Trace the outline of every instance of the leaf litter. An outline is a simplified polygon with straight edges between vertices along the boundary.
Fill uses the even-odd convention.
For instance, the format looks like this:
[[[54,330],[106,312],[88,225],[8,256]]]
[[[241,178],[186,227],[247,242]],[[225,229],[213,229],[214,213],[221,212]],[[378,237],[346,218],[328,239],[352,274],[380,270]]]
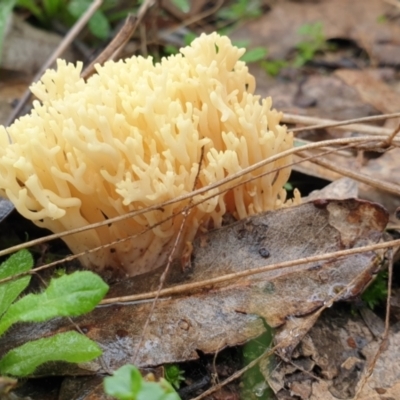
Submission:
[[[285,330],[285,321],[291,317],[301,318],[320,308],[345,288],[341,299],[351,299],[358,295],[379,269],[384,255],[380,252],[368,252],[337,259],[309,263],[295,267],[270,271],[212,286],[206,286],[194,292],[160,299],[153,313],[136,360],[138,366],[147,367],[199,358],[199,353],[214,353],[222,348],[241,344],[266,332],[265,322],[269,327]],[[174,286],[190,283],[287,261],[358,247],[379,241],[388,219],[386,211],[377,204],[353,199],[349,200],[318,200],[298,206],[258,215],[203,235],[195,241],[191,268],[183,274],[179,262],[174,264],[167,286]],[[80,366],[60,364],[45,365],[36,372],[41,377],[49,374],[76,375],[108,372],[130,361],[142,334],[142,328],[152,304],[148,302],[110,304],[99,308],[89,315],[73,320],[89,338],[98,342],[104,352],[101,363]],[[26,341],[69,329],[70,323],[64,320],[56,320],[47,324],[19,325],[2,339],[2,353]],[[162,269],[156,274],[149,274],[122,281],[112,287],[109,296],[116,298],[129,294],[144,293],[156,289]]]

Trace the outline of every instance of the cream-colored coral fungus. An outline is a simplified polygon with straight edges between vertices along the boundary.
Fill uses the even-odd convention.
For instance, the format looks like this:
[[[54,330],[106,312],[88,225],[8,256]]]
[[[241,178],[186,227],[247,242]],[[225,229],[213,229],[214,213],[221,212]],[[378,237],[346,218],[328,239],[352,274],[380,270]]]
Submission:
[[[271,108],[271,100],[254,95],[255,81],[244,62],[239,60],[245,51],[232,45],[228,38],[214,34],[200,36],[177,54],[156,63],[150,58],[134,57],[116,62],[110,61],[96,67],[97,73],[85,81],[80,76],[82,64],[74,65],[58,60],[57,70],[47,70],[40,82],[32,85],[31,90],[40,101],[35,101],[31,113],[21,118],[8,128],[0,127],[0,193],[12,201],[19,212],[39,226],[58,232],[85,226],[157,204],[192,191],[198,171],[203,146],[204,154],[196,188],[204,187],[277,153],[292,147],[292,134],[279,124],[281,114]],[[196,206],[188,216],[179,248],[193,239],[200,226],[220,227],[224,213],[229,212],[239,219],[255,213],[280,207],[286,201],[283,187],[291,170],[287,167],[240,186],[226,193],[218,194],[227,186],[195,197],[195,202],[216,193],[214,198]],[[122,268],[132,276],[158,267],[166,261],[182,221],[182,215],[174,218],[137,237],[103,250],[81,257],[85,266],[95,268]],[[75,254],[135,234],[183,209],[189,202],[179,202],[142,215],[64,238],[65,242]],[[254,175],[289,165],[291,158],[285,157],[256,171]],[[236,184],[247,179],[248,175],[236,180]]]

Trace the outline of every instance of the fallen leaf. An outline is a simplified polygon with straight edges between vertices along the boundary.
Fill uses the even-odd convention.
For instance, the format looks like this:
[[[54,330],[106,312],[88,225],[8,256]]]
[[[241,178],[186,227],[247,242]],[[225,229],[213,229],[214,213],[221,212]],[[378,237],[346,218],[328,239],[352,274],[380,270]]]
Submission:
[[[317,262],[266,272],[227,282],[203,287],[190,293],[159,300],[153,313],[135,362],[140,367],[190,360],[198,358],[198,352],[213,353],[224,347],[241,344],[265,332],[265,322],[272,327],[282,326],[289,317],[301,317],[319,308],[357,277],[356,282],[348,288],[342,298],[350,298],[359,294],[379,266],[379,258],[373,251],[340,259]],[[387,213],[378,205],[352,199],[343,201],[322,200],[258,215],[206,234],[206,241],[199,239],[195,241],[191,271],[183,273],[177,263],[169,280],[169,286],[197,282],[235,272],[243,271],[276,263],[359,246],[378,241],[387,222]],[[74,320],[86,335],[100,344],[104,352],[101,365],[96,361],[81,366],[57,363],[39,368],[38,375],[56,374],[61,375],[102,373],[105,364],[111,371],[132,360],[152,305],[151,301],[101,306],[88,315]],[[73,328],[67,320],[56,320],[43,324],[20,324],[0,339],[2,354],[25,341]],[[109,296],[114,297],[145,292],[156,289],[161,271],[118,283],[112,287]]]

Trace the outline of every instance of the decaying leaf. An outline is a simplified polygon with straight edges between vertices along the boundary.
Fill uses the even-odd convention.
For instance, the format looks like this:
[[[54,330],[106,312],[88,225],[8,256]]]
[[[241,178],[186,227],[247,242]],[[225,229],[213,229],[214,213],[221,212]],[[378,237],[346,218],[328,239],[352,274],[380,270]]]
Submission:
[[[215,285],[205,286],[193,292],[160,299],[156,306],[145,334],[135,362],[141,367],[197,359],[199,350],[204,353],[213,353],[226,346],[232,346],[243,343],[265,332],[264,320],[271,327],[282,326],[289,317],[301,317],[319,308],[357,277],[352,286],[348,286],[341,299],[350,298],[359,294],[379,267],[381,256],[373,251],[340,259],[332,259],[263,273]],[[363,201],[351,199],[343,201],[319,200],[298,206],[258,215],[206,234],[195,241],[191,270],[183,273],[179,264],[175,265],[169,279],[169,286],[201,281],[226,274],[243,271],[272,264],[359,246],[379,241],[388,218],[385,210],[378,205]],[[61,364],[40,368],[37,374],[89,374],[104,371],[104,366],[113,370],[132,360],[141,336],[144,324],[152,305],[151,301],[110,305],[99,307],[89,315],[74,320],[88,337],[99,343],[104,352],[102,363],[95,362],[79,366],[68,366]],[[19,325],[1,340],[1,354],[25,341],[74,327],[66,320],[57,320],[41,325]],[[117,283],[108,294],[113,297],[147,292],[157,287],[161,271]]]
[[[358,313],[350,313],[347,308],[337,308],[325,311],[296,349],[289,363],[277,358],[262,361],[260,366],[263,374],[279,399],[286,399],[289,392],[293,396],[298,396],[302,399],[319,400],[352,399],[355,395],[362,375],[377,352],[381,340],[381,336],[375,337]],[[378,359],[372,374],[360,394],[359,400],[380,400],[386,398],[397,398],[400,376],[400,370],[398,365],[399,353],[399,339],[398,326],[393,326],[389,335],[388,346]]]

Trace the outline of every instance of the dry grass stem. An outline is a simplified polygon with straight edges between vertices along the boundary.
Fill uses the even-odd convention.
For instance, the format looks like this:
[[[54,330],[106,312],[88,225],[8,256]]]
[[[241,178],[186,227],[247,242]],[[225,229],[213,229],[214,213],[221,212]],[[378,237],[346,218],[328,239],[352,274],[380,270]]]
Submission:
[[[371,176],[356,172],[347,168],[338,166],[338,165],[331,162],[325,161],[319,158],[315,157],[309,161],[335,172],[371,186],[377,189],[381,190],[400,196],[400,186],[392,182],[386,182],[379,179],[376,179]],[[309,156],[308,152],[302,153],[299,152],[297,155],[301,157],[305,155]]]
[[[335,259],[365,252],[382,250],[397,246],[400,246],[400,239],[390,241],[372,244],[365,246],[332,252],[278,263],[233,273],[227,274],[217,277],[187,284],[185,284],[162,290],[159,294],[160,297],[169,296],[185,293],[189,293],[193,294],[194,291],[202,289],[206,287],[211,288],[223,283],[267,272],[326,260],[331,259]],[[129,296],[124,296],[105,299],[100,303],[101,305],[153,299],[156,295],[157,291],[145,293]],[[286,275],[293,273],[290,271],[284,274]],[[294,273],[299,272],[295,270]]]
[[[130,37],[134,32],[137,26],[137,18],[132,15],[128,15],[123,26],[113,39],[108,45],[85,69],[81,74],[82,78],[87,79],[93,74],[95,70],[94,66],[99,63],[102,64],[111,58],[115,51],[120,48],[129,41]]]
[[[371,135],[391,135],[393,131],[392,129],[375,126],[356,124],[360,122],[370,122],[383,120],[400,117],[400,113],[394,113],[368,117],[364,117],[341,121],[304,116],[283,113],[282,122],[294,124],[300,124],[308,126],[290,129],[293,133],[314,129],[335,128],[348,131],[351,130]]]
[[[95,70],[94,66],[97,64],[103,64],[108,60],[116,58],[117,56],[129,40],[138,27],[141,22],[148,11],[156,2],[156,0],[145,0],[140,7],[138,11],[136,16],[129,15],[126,20],[120,31],[116,35],[113,39],[108,45],[94,61],[82,72],[81,76],[86,79],[93,74]]]

